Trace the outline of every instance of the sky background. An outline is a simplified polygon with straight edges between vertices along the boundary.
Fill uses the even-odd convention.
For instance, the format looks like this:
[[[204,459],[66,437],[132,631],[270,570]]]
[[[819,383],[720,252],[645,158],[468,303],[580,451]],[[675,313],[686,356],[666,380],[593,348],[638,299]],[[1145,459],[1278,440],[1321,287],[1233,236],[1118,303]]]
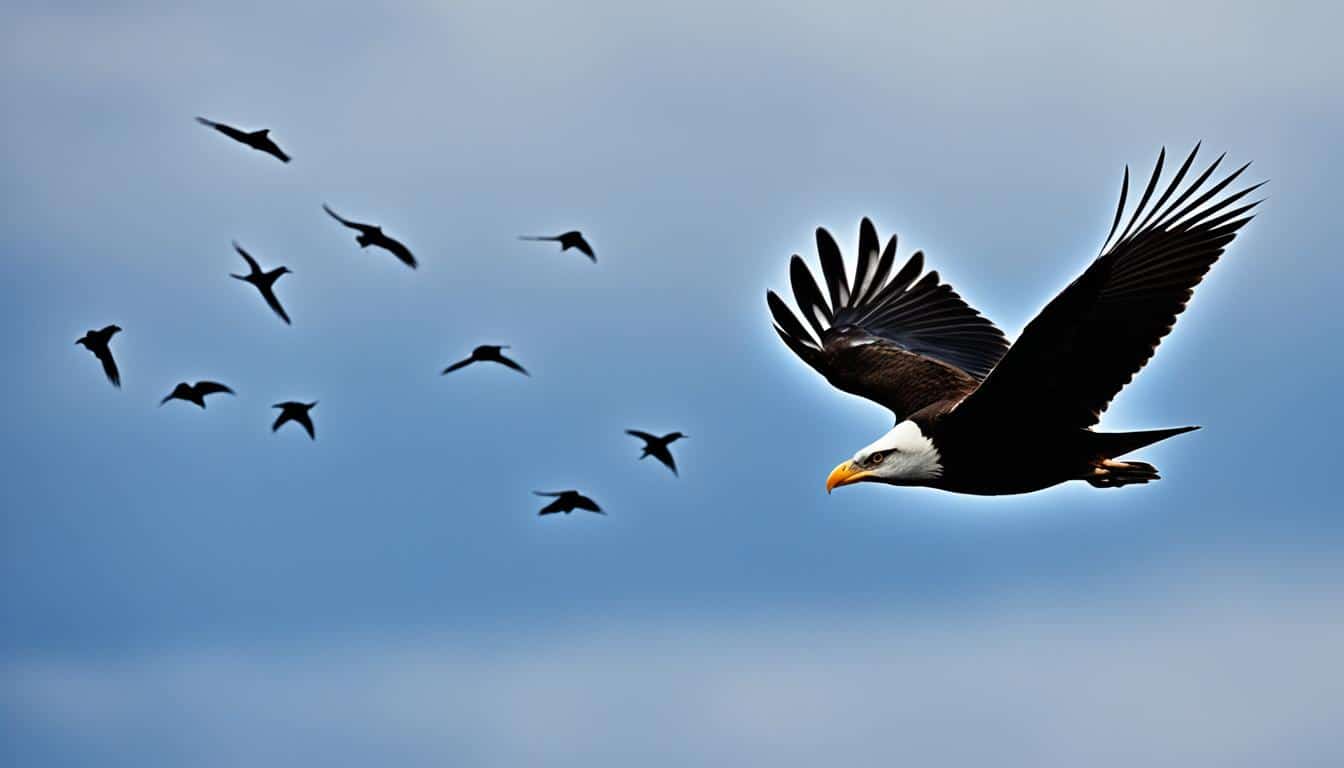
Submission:
[[[1344,168],[1344,65],[1336,38],[1344,13],[1329,3],[1133,3],[1089,10],[1065,3],[904,8],[895,3],[424,3],[408,5],[18,2],[0,9],[4,173],[0,175],[0,319],[8,363],[0,380],[0,548],[0,754],[9,765],[222,766],[291,764],[437,766],[873,765],[1320,766],[1344,764],[1344,608],[1338,431],[1344,421],[1339,184]],[[1152,363],[1104,417],[1109,430],[1200,424],[1206,429],[1142,451],[1165,479],[1115,492],[1070,486],[1028,496],[986,499],[861,484],[825,495],[826,472],[890,426],[886,411],[831,389],[773,336],[763,294],[786,287],[789,255],[814,257],[813,228],[834,231],[851,264],[860,216],[914,248],[1011,337],[1094,256],[1109,225],[1124,164],[1144,178],[1162,145],[1180,156],[1199,139],[1269,183],[1269,200],[1207,281]],[[236,272],[235,238],[263,264],[294,269],[276,287],[295,324],[284,327]],[[422,261],[414,273],[325,218],[321,203],[401,237]],[[286,166],[192,123],[197,114],[271,134],[295,159]],[[588,491],[611,515],[537,518],[533,488]],[[442,366],[486,342],[507,343],[534,378],[483,365],[440,379]],[[639,456],[626,427],[692,435],[675,446],[682,478]],[[76,337],[112,322],[125,388],[113,389]],[[271,435],[272,402],[315,399],[316,443],[293,427]],[[155,407],[177,380],[229,382],[239,397]],[[573,229],[589,235],[600,263],[513,237]]]

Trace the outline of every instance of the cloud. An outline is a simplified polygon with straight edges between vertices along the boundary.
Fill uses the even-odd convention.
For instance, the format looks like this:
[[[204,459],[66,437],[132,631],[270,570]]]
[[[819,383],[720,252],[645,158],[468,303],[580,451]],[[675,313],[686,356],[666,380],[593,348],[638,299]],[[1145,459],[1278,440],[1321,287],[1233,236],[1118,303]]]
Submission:
[[[932,764],[945,765],[1238,766],[1338,764],[1344,754],[1335,726],[1344,715],[1344,671],[1337,662],[1344,621],[1334,586],[1256,585],[1249,571],[1238,578],[1195,579],[1179,592],[1072,607],[1021,603],[910,617],[823,611],[782,616],[611,625],[528,634],[440,636],[371,641],[333,639],[315,650],[222,649],[104,660],[18,660],[7,665],[6,709],[23,746],[79,762],[99,759],[102,764],[218,766],[299,761],[332,765],[612,766],[753,765],[778,766]]]

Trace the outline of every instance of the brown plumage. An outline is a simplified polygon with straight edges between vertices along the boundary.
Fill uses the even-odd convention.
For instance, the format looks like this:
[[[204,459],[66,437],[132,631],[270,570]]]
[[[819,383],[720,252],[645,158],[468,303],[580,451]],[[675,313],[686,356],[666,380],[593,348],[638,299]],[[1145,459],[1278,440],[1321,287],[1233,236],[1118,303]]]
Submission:
[[[861,224],[859,258],[852,292],[838,250],[825,230],[818,230],[818,249],[829,296],[828,301],[799,257],[790,265],[794,296],[815,337],[774,292],[767,297],[777,333],[791,349],[838,388],[891,408],[898,426],[833,471],[827,488],[861,481],[930,486],[958,492],[989,494],[1029,492],[1075,478],[1103,488],[1157,480],[1156,468],[1142,462],[1117,462],[1116,457],[1195,427],[1101,434],[1091,430],[1113,398],[1149,360],[1206,273],[1246,222],[1257,202],[1242,202],[1259,184],[1225,193],[1247,165],[1206,187],[1223,157],[1182,187],[1198,151],[1198,145],[1155,199],[1166,155],[1163,151],[1137,205],[1125,219],[1130,176],[1126,168],[1117,212],[1099,257],[1029,323],[1010,349],[999,331],[931,273],[915,281],[924,264],[918,251],[894,279],[887,281],[895,239],[878,259],[875,233],[868,219]]]

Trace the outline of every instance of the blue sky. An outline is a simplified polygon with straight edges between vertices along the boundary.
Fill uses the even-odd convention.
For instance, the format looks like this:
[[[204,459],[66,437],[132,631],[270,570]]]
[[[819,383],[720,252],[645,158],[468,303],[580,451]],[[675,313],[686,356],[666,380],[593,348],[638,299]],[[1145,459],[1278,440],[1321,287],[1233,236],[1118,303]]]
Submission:
[[[1341,520],[1335,476],[1342,379],[1338,183],[1344,152],[1344,68],[1334,38],[1341,12],[1321,4],[994,8],[904,9],[888,4],[410,4],[394,7],[16,3],[4,8],[4,174],[0,176],[0,314],[10,363],[0,384],[3,531],[0,729],[15,765],[229,765],[299,759],[337,764],[577,765],[888,764],[893,759],[1003,765],[1327,765],[1344,758],[1331,723],[1341,719]],[[773,337],[763,293],[786,286],[788,256],[813,256],[812,228],[830,227],[851,257],[861,215],[914,249],[1011,336],[1097,252],[1125,164],[1144,174],[1162,145],[1179,154],[1199,139],[1270,181],[1268,203],[1203,286],[1154,361],[1105,416],[1111,430],[1201,423],[1206,429],[1143,451],[1165,479],[1119,492],[1072,486],[1016,498],[963,498],[926,490],[858,486],[824,494],[826,472],[889,426],[886,412],[830,389]],[[423,263],[416,273],[357,245],[320,211],[321,202],[401,236]],[[287,328],[236,280],[235,238],[266,265],[293,268],[276,289],[295,322]],[[295,161],[287,167],[191,123],[194,115],[269,129]],[[537,520],[533,488],[583,488],[612,514]],[[639,456],[624,428],[683,432],[680,480]],[[507,343],[534,378],[480,366],[440,379],[441,367],[484,342]],[[207,409],[155,406],[176,380],[225,380],[240,393]],[[75,337],[114,321],[125,388],[113,390]],[[318,399],[316,443],[297,430],[269,433],[272,402]],[[572,228],[591,236],[600,264],[513,236]]]

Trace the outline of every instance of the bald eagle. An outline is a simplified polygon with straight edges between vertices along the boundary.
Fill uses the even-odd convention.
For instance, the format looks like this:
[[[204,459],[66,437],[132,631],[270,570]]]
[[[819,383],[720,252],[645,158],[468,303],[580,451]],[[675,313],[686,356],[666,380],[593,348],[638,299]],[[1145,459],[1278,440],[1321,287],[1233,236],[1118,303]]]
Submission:
[[[800,256],[791,258],[790,279],[801,320],[773,290],[766,294],[775,329],[788,348],[837,388],[890,408],[897,424],[835,468],[826,481],[827,490],[858,482],[930,487],[958,493],[989,495],[1028,493],[1071,480],[1084,480],[1096,487],[1117,487],[1159,479],[1152,464],[1117,458],[1197,426],[1109,434],[1093,431],[1110,402],[1149,360],[1188,302],[1196,286],[1246,223],[1258,201],[1240,202],[1261,184],[1225,193],[1250,163],[1209,184],[1224,156],[1183,186],[1199,149],[1198,144],[1155,199],[1166,153],[1162,152],[1136,206],[1125,220],[1130,171],[1126,167],[1115,217],[1098,257],[1027,325],[1014,344],[933,272],[924,273],[924,255],[917,250],[892,277],[897,244],[895,235],[882,248],[871,220],[860,223],[858,259],[851,284],[837,243],[824,228],[815,233],[825,294]]]

